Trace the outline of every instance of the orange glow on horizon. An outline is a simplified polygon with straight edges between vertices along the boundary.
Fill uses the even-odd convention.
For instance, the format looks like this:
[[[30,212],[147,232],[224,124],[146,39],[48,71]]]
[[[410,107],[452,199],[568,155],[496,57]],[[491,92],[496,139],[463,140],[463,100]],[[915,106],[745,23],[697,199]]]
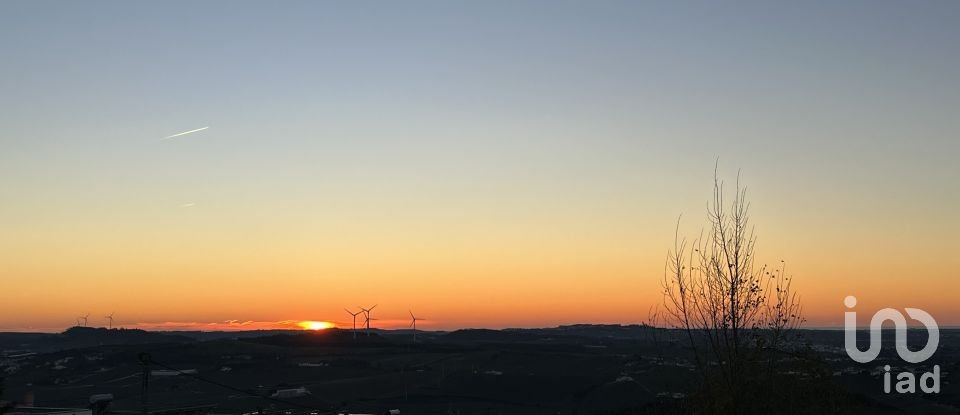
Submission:
[[[300,321],[297,325],[303,329],[306,330],[318,331],[336,327],[337,326],[333,323],[325,321]]]

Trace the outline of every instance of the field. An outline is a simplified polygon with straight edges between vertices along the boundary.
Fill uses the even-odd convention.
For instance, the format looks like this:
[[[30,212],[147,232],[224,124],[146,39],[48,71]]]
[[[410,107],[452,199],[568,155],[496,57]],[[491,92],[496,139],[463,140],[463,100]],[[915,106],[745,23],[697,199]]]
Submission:
[[[91,394],[113,394],[109,411],[142,411],[143,352],[150,356],[148,410],[212,405],[214,413],[243,413],[285,411],[292,413],[332,412],[377,413],[399,408],[405,413],[513,413],[536,414],[609,413],[658,413],[682,404],[696,382],[694,367],[680,332],[636,326],[606,326],[584,325],[545,329],[515,330],[464,330],[447,333],[418,331],[416,343],[410,331],[375,331],[369,335],[334,329],[317,332],[163,333],[76,328],[59,335],[1,334],[0,345],[5,351],[6,399],[18,400],[31,393],[36,406],[86,407]],[[940,394],[883,394],[881,373],[876,369],[886,363],[897,365],[895,352],[867,365],[854,364],[843,352],[842,331],[804,331],[804,342],[830,374],[829,380],[844,393],[845,413],[955,413],[960,405],[956,386],[950,382],[958,368],[960,353],[947,345],[956,344],[960,333],[948,330],[942,333],[940,351],[927,366],[910,368],[918,372],[935,363],[942,367]],[[271,399],[277,390],[294,390],[301,387],[310,394],[283,392]]]

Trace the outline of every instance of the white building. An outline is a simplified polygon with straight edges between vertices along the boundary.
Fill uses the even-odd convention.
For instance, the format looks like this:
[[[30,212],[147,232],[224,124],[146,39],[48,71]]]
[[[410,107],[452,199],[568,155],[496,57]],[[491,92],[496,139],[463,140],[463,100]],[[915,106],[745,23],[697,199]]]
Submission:
[[[311,393],[304,387],[298,387],[300,388],[282,389],[277,389],[271,396],[271,398],[292,398],[305,396]]]

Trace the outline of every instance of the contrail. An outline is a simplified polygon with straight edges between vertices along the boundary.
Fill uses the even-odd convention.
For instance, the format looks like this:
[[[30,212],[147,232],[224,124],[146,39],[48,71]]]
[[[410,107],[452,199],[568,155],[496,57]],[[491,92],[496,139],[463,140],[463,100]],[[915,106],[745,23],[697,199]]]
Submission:
[[[181,136],[208,129],[209,127],[210,126],[206,126],[204,127],[184,132],[179,133],[162,138],[164,139],[170,139],[176,137]]]

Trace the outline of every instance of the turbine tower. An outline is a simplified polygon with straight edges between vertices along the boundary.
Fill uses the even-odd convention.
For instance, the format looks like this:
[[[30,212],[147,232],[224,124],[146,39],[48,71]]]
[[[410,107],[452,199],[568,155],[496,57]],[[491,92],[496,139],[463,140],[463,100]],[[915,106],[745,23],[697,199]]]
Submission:
[[[352,331],[354,340],[355,340],[357,336],[356,329],[356,319],[357,315],[361,314],[363,311],[359,311],[354,313],[345,308],[344,309],[345,311],[352,316],[353,327]]]
[[[112,326],[115,312],[113,312],[108,315],[104,317],[104,318],[108,320],[108,329],[112,329]]]
[[[416,342],[416,333],[417,335],[416,322],[419,320],[424,320],[421,318],[419,318],[415,316],[412,312],[413,311],[408,310],[409,313],[411,317],[411,323],[410,327],[412,328],[413,332],[413,341]]]
[[[365,325],[367,336],[371,335],[370,334],[370,321],[375,319],[371,318],[371,314],[372,310],[379,304],[375,304],[375,305],[369,308],[360,307],[358,306],[364,313],[365,315]]]
[[[371,335],[370,334],[370,331],[369,327],[370,321],[373,321],[378,320],[380,319],[369,317],[368,316],[365,320],[365,323],[367,327],[367,336]]]
[[[78,319],[83,321],[82,327],[87,327],[88,322],[88,318],[90,314],[89,312],[84,315]]]

